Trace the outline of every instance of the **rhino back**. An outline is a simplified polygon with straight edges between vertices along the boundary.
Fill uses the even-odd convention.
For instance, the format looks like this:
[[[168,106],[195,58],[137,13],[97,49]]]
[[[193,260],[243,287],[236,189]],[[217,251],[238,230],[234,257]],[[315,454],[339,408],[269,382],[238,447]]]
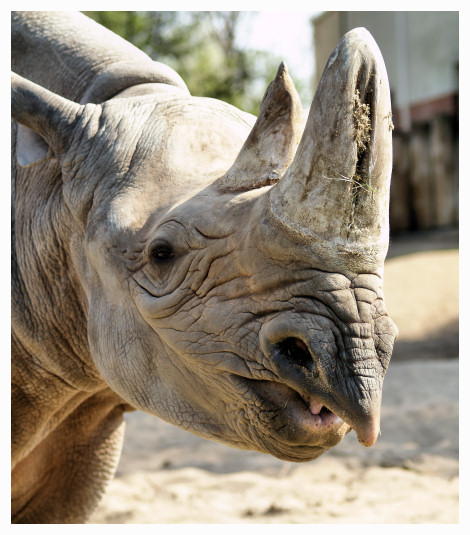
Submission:
[[[120,91],[138,83],[150,82],[165,83],[179,87],[187,92],[186,86],[178,74],[168,67],[155,61],[131,44],[79,12],[12,12],[11,38],[12,44],[12,71],[64,97],[77,102],[98,102],[110,98]]]

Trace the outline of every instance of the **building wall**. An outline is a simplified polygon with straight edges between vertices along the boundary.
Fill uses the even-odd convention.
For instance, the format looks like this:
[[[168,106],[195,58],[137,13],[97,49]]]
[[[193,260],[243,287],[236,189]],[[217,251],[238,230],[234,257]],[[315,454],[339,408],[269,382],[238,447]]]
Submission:
[[[410,128],[413,112],[418,118],[431,114],[434,101],[437,108],[446,112],[455,112],[452,108],[455,104],[455,97],[458,93],[459,16],[457,12],[355,12],[326,12],[314,21],[314,37],[316,64],[315,84],[317,84],[329,55],[343,34],[356,27],[363,26],[371,32],[383,54],[389,77],[395,113],[400,115],[400,121],[396,121],[396,127],[406,130]]]
[[[329,56],[336,46],[341,36],[342,21],[341,20],[342,16],[341,12],[335,11],[325,12],[313,21],[314,49],[315,59],[314,90],[318,85],[319,81]]]
[[[409,12],[405,18],[408,47],[409,61],[408,65],[410,85],[410,103],[412,104],[458,91],[458,48],[459,44],[458,27],[458,12]]]
[[[346,12],[326,12],[313,21],[315,58],[316,62],[315,87],[318,82],[330,54],[343,34],[352,29],[361,26],[367,28],[376,40],[384,58],[389,78],[392,97],[393,122],[395,126],[394,139],[394,165],[392,177],[390,216],[391,230],[395,232],[417,229],[423,229],[458,224],[458,98],[459,12]]]

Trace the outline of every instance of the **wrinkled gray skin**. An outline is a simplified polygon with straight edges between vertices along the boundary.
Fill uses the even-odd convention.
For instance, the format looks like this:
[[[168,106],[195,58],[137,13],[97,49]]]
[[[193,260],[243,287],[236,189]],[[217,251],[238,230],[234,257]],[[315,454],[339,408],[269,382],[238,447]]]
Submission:
[[[178,75],[78,13],[13,13],[12,38],[13,191],[12,345],[12,517],[14,522],[82,522],[92,513],[115,469],[121,448],[124,410],[140,409],[197,434],[236,447],[262,451],[290,461],[311,461],[338,443],[352,427],[363,445],[372,446],[378,434],[382,384],[397,330],[385,311],[382,289],[383,264],[388,245],[388,203],[391,166],[391,130],[389,90],[383,61],[372,37],[363,28],[348,33],[333,52],[317,92],[306,126],[297,93],[283,64],[267,91],[257,120],[223,102],[191,96]]]

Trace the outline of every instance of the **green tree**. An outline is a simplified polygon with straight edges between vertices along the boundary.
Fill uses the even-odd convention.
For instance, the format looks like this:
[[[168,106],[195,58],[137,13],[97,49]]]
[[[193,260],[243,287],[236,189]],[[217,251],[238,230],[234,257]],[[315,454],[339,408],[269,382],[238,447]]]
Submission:
[[[132,43],[154,59],[170,66],[182,76],[192,94],[220,99],[256,115],[265,89],[276,73],[279,62],[268,52],[242,49],[237,42],[237,33],[242,17],[252,15],[248,12],[227,11],[209,12],[149,11],[145,12],[129,11],[88,11],[84,13]]]

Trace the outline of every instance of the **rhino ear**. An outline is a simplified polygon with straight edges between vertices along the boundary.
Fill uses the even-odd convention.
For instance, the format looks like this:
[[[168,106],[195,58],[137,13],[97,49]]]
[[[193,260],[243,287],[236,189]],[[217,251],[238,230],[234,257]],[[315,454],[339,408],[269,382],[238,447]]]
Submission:
[[[31,165],[48,158],[50,156],[49,147],[40,136],[30,129],[19,123],[16,136],[16,154],[18,162],[23,167]]]
[[[259,188],[277,182],[293,160],[297,146],[300,141],[305,123],[303,110],[299,96],[289,75],[285,64],[281,63],[275,78],[268,87],[263,99],[258,117],[235,162],[225,175],[220,179],[217,185],[224,191],[246,191]]]
[[[12,73],[12,80],[11,103],[12,117],[25,128],[19,127],[19,162],[23,165],[28,165],[45,157],[49,147],[55,156],[59,156],[68,148],[73,129],[72,128],[81,112],[82,106],[57,95],[34,83]],[[38,134],[41,139],[37,138],[34,133]]]

